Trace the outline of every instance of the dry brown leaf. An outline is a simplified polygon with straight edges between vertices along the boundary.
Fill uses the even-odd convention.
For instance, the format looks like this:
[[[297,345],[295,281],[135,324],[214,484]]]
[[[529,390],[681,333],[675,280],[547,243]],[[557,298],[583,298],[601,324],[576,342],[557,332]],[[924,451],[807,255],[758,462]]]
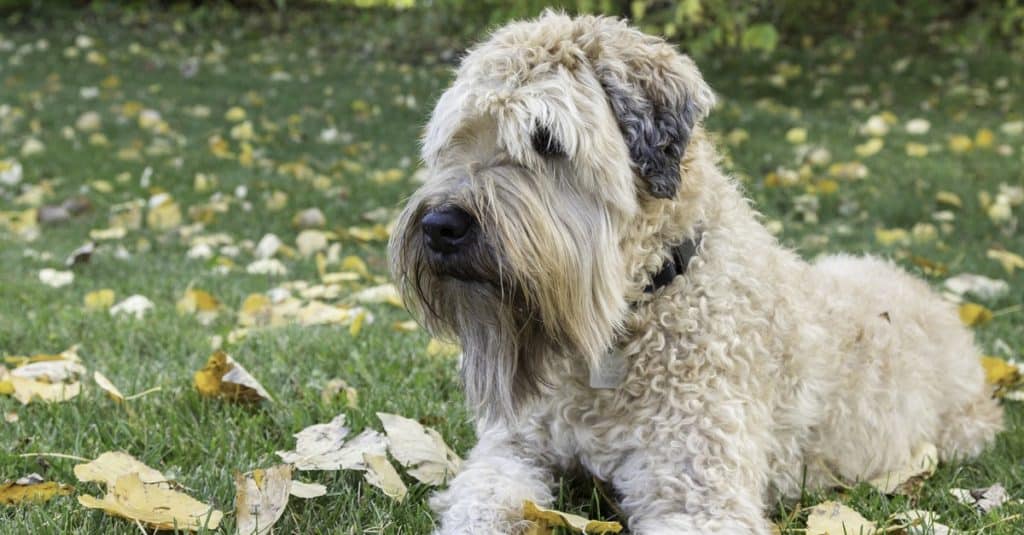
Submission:
[[[906,466],[882,475],[869,481],[870,484],[884,494],[912,495],[919,491],[925,480],[935,472],[938,460],[938,452],[936,446],[930,443],[923,443],[913,450],[910,460]]]
[[[194,374],[194,384],[202,395],[210,397],[220,397],[237,401],[251,401],[272,400],[269,394],[258,381],[239,364],[223,351],[216,351],[208,360],[205,366]]]
[[[580,516],[551,509],[539,507],[533,502],[528,500],[523,502],[523,518],[534,523],[527,531],[527,535],[548,535],[554,532],[551,528],[558,527],[568,528],[573,531],[588,534],[617,533],[622,532],[622,526],[619,522],[590,520]]]
[[[7,505],[16,505],[20,504],[45,502],[57,496],[63,496],[70,495],[73,491],[73,487],[53,482],[46,482],[39,474],[31,474],[14,481],[10,481],[0,485],[0,504]]]
[[[148,466],[126,452],[105,452],[94,460],[87,463],[76,465],[73,470],[76,477],[82,482],[98,482],[103,483],[108,487],[112,486],[121,476],[129,474],[137,474],[142,482],[148,484],[163,484],[169,487],[171,483],[162,473]]]
[[[363,453],[363,460],[366,467],[364,477],[368,483],[381,489],[385,495],[394,499],[399,502],[403,502],[407,494],[407,489],[396,470],[384,455],[376,455],[368,453]]]
[[[406,469],[411,476],[424,483],[435,485],[442,484],[456,474],[460,468],[462,460],[450,449],[436,430],[423,426],[414,420],[393,414],[377,413],[388,436],[388,450]]]
[[[806,523],[806,535],[870,535],[877,531],[876,524],[865,519],[856,511],[842,504],[832,501],[827,501],[813,507]]]
[[[195,531],[202,529],[217,529],[223,517],[222,512],[183,493],[173,490],[162,484],[147,484],[142,481],[138,473],[130,473],[119,477],[107,490],[107,494],[101,499],[87,495],[81,495],[77,498],[82,506],[93,509],[100,509],[112,515],[139,522],[148,528],[160,530],[169,530],[173,529]]]
[[[906,533],[906,535],[949,535],[954,532],[949,527],[938,522],[939,516],[934,512],[923,510],[911,510],[891,514],[888,521],[894,525],[886,529],[890,531],[894,528],[900,529],[899,533]]]
[[[292,466],[284,464],[265,469],[258,469],[245,474],[235,474],[236,490],[236,517],[238,533],[242,535],[261,535],[271,533],[273,526],[283,514],[288,501],[292,485]]]

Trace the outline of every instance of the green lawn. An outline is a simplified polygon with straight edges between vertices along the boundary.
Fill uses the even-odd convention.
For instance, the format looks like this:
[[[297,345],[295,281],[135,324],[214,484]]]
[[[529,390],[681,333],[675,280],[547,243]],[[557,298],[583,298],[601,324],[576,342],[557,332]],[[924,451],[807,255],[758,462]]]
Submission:
[[[76,343],[87,369],[101,371],[128,395],[160,386],[160,391],[118,405],[87,380],[83,395],[67,403],[22,405],[10,397],[0,397],[0,412],[18,420],[0,424],[0,482],[35,472],[98,496],[99,486],[75,483],[72,460],[21,454],[56,453],[92,458],[105,451],[124,450],[182,482],[192,495],[227,512],[233,510],[234,473],[277,463],[274,451],[293,448],[292,433],[345,411],[354,430],[379,426],[376,411],[403,414],[434,426],[459,453],[467,452],[474,440],[451,358],[427,355],[428,335],[392,328],[408,314],[386,304],[366,304],[374,319],[353,336],[347,327],[284,327],[257,331],[225,348],[268,388],[276,401],[254,407],[200,397],[191,378],[211,354],[211,336],[226,337],[237,325],[235,314],[245,297],[293,280],[317,281],[315,260],[278,254],[290,272],[284,276],[246,274],[253,244],[269,232],[295,246],[294,214],[309,207],[321,209],[345,256],[361,257],[373,276],[345,285],[342,298],[387,276],[384,242],[357,240],[347,231],[380,208],[395,210],[416,185],[417,138],[433,101],[451,78],[443,48],[426,35],[389,36],[389,22],[355,20],[343,11],[292,13],[283,27],[264,15],[204,10],[192,14],[49,12],[0,18],[0,160],[17,160],[24,175],[18,186],[0,184],[0,213],[84,195],[93,209],[68,221],[41,226],[37,239],[26,241],[0,223],[0,356],[56,353]],[[724,165],[739,176],[782,240],[808,257],[840,250],[888,255],[939,286],[947,276],[969,271],[1009,281],[1010,295],[984,305],[997,312],[994,320],[975,329],[987,354],[1019,358],[1024,347],[1024,269],[1009,273],[985,252],[998,248],[1024,255],[1024,236],[1017,224],[1024,207],[1013,206],[1008,221],[991,219],[978,195],[1024,183],[1024,135],[1001,125],[1024,119],[1024,58],[998,51],[961,49],[936,36],[884,42],[826,42],[761,58],[721,52],[698,60],[723,102],[708,121],[726,153]],[[1024,496],[1024,410],[1008,401],[1009,427],[995,447],[974,462],[942,466],[916,499],[883,497],[867,486],[804,497],[801,506],[838,498],[874,521],[908,508],[935,510],[946,524],[970,532],[1021,533],[1023,506],[1012,503],[983,516],[954,501],[947,489],[1002,483],[1016,499]],[[431,489],[410,483],[410,498],[398,505],[353,473],[308,472],[299,477],[328,485],[328,497],[292,501],[278,527],[280,533],[427,533],[433,523],[425,500]],[[186,223],[206,222],[198,234],[227,233],[239,248],[235,258],[186,259],[191,242],[179,232],[143,228],[103,243],[90,262],[75,267],[72,285],[53,289],[37,279],[41,268],[62,268],[64,257],[88,240],[90,230],[108,228],[111,206],[166,191],[180,206]],[[81,508],[73,496],[21,507],[0,506],[0,533],[137,533],[135,524]],[[156,304],[144,320],[118,319],[83,307],[85,293],[110,288],[119,300],[140,293]],[[209,327],[175,310],[175,303],[188,287],[206,289],[224,304],[224,311]],[[560,507],[596,516],[613,514],[587,482],[564,482]],[[855,148],[870,139],[857,131],[871,116],[885,112],[894,120],[877,155],[858,154]],[[332,378],[342,378],[359,391],[358,408],[346,408],[343,398],[323,403],[319,391]],[[804,527],[798,504],[779,504],[777,519],[786,528]],[[834,178],[830,165],[858,161],[866,167],[863,179]],[[800,171],[806,147],[827,149],[831,156]],[[225,116],[233,106],[244,109],[253,136]],[[881,244],[878,229],[905,229],[907,239]],[[932,125],[926,134],[910,135],[903,124],[922,117]],[[90,110],[102,119],[95,133],[75,125]],[[949,140],[962,134],[972,140],[970,151],[954,152]],[[225,213],[203,214],[216,194],[228,202]],[[960,208],[935,200],[940,190],[958,195]],[[906,144],[925,145],[926,157],[908,157]],[[205,192],[195,188],[199,173],[214,179]],[[282,192],[288,200],[274,211],[266,203]],[[22,154],[30,139],[42,143],[42,152]],[[230,513],[221,529],[234,531]],[[952,219],[935,220],[944,209]]]

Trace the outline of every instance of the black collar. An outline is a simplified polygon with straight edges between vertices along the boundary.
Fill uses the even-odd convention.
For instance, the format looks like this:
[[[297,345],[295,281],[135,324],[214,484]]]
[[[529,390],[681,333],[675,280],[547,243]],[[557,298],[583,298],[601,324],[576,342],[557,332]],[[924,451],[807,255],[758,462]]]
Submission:
[[[670,256],[665,262],[660,270],[652,276],[651,283],[646,286],[644,290],[645,293],[652,293],[668,285],[678,276],[684,275],[686,273],[690,260],[695,257],[702,240],[702,233],[698,233],[695,238],[688,238],[681,243],[670,248]]]

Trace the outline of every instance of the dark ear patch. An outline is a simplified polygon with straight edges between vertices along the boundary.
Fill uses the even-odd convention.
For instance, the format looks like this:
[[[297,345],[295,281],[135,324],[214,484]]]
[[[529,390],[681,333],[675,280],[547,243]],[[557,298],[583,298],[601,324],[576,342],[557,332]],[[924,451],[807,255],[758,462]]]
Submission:
[[[680,182],[679,166],[697,117],[697,109],[690,98],[681,99],[681,109],[673,109],[653,102],[638,90],[619,83],[612,76],[599,76],[628,147],[635,172],[647,183],[649,193],[656,198],[670,198],[675,196]]]
[[[536,126],[531,135],[531,143],[534,150],[539,154],[544,157],[561,156],[565,156],[565,150],[559,142],[552,134],[548,128],[544,126]]]

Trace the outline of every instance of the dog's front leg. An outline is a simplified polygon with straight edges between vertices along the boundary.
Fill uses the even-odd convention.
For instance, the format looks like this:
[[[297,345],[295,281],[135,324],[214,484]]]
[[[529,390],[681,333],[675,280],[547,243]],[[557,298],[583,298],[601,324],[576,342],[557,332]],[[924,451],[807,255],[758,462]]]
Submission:
[[[630,532],[635,535],[729,535],[737,534],[764,535],[770,534],[770,524],[763,514],[762,480],[756,460],[758,456],[755,451],[740,452],[741,446],[723,458],[721,449],[714,453],[714,448],[704,449],[704,454],[697,456],[692,448],[701,441],[692,437],[681,449],[680,444],[632,454],[613,479],[615,486],[623,498],[621,504],[629,516]]]
[[[492,426],[478,429],[479,442],[470,453],[459,474],[452,480],[448,489],[437,494],[431,500],[431,507],[440,514],[440,524],[436,535],[505,535],[522,533],[529,525],[522,518],[522,506],[525,499],[547,506],[552,501],[551,488],[553,481],[552,471],[542,452],[523,437],[512,434],[505,428]]]

